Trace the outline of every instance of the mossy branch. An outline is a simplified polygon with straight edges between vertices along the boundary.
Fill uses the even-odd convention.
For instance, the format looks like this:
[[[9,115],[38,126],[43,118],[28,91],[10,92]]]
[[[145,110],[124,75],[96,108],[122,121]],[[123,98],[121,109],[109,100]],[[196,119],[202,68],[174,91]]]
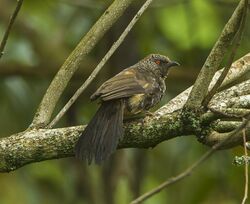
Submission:
[[[234,118],[230,118],[223,122],[224,117],[226,116],[219,114],[208,111],[204,113],[198,118],[193,118],[194,124],[197,124],[196,129],[188,128],[190,124],[186,124],[183,115],[185,115],[181,109],[177,111],[173,109],[170,113],[167,104],[161,108],[152,116],[150,116],[125,123],[125,137],[119,144],[119,148],[151,148],[162,142],[179,136],[190,135],[196,135],[200,142],[210,146],[224,138],[235,128],[241,124]],[[33,129],[18,133],[5,138],[0,139],[0,172],[8,172],[19,168],[27,164],[52,159],[56,159],[74,156],[74,146],[85,126],[76,126],[56,129]],[[244,109],[249,112],[250,96],[250,78],[241,83],[217,93],[212,100],[210,104],[213,108],[220,110],[220,107],[227,108],[236,108],[236,110]],[[242,138],[240,135],[234,137],[220,148],[230,148],[238,145],[242,143]],[[238,69],[235,67],[232,68],[241,72],[240,66],[243,64],[235,62],[233,66],[238,65]],[[248,140],[250,141],[249,126],[246,131]],[[244,66],[250,66],[250,59],[248,64],[245,63]],[[235,79],[237,79],[238,74],[234,74]],[[233,76],[230,80],[233,81]],[[217,121],[218,118],[222,120]]]
[[[241,23],[242,16],[245,10],[245,0],[241,0],[230,19],[225,26],[219,38],[211,51],[204,64],[197,78],[185,105],[187,109],[199,108],[202,104],[202,102],[207,94],[209,86],[211,82],[214,75],[218,69],[222,61],[238,31]]]

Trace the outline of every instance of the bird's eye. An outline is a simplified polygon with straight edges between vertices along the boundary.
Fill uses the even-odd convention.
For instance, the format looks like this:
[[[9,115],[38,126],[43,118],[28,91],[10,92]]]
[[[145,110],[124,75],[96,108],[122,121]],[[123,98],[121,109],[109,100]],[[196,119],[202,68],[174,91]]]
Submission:
[[[158,65],[162,64],[161,63],[161,61],[159,60],[155,60],[155,63]]]

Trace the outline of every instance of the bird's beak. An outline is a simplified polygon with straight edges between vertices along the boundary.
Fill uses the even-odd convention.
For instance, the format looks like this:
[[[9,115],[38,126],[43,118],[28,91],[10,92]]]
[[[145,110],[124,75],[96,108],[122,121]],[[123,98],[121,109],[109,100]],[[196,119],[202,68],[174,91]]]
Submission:
[[[168,63],[168,67],[179,66],[181,65],[179,63],[175,61],[172,61]]]

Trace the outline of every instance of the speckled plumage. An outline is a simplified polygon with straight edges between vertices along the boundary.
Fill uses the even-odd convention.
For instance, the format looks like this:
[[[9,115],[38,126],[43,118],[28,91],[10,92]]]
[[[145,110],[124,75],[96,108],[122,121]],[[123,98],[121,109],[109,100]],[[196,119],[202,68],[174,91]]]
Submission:
[[[91,100],[101,99],[101,106],[93,118],[83,132],[76,146],[76,157],[82,160],[88,160],[89,164],[94,159],[98,163],[108,158],[112,152],[116,149],[119,140],[123,135],[123,117],[124,113],[135,114],[148,110],[157,104],[163,96],[166,90],[165,81],[170,67],[178,65],[178,63],[170,61],[170,59],[165,56],[157,54],[151,54],[134,65],[124,70],[102,84],[98,90],[91,96]]]

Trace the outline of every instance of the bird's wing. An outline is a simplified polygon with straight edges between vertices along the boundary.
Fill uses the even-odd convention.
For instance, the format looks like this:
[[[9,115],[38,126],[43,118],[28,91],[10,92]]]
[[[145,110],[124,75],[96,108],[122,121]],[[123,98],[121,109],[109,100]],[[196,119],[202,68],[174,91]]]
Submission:
[[[137,94],[147,93],[147,88],[149,88],[149,85],[146,80],[140,79],[137,76],[136,70],[132,68],[129,68],[124,70],[120,73],[103,83],[99,89],[91,96],[91,100],[95,100],[99,97],[104,101],[128,97]]]

